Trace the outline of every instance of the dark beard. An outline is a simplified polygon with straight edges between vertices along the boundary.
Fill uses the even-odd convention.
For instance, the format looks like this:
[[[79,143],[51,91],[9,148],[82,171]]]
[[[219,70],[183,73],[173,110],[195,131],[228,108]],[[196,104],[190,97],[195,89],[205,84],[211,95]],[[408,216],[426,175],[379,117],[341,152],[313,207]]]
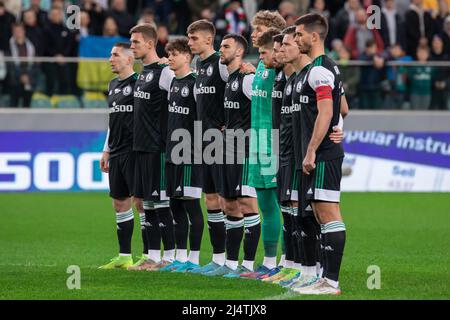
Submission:
[[[300,53],[304,54],[309,55],[309,54],[311,50],[311,45],[304,45],[303,47],[299,47]]]
[[[221,63],[226,66],[227,66],[234,60],[232,59],[224,59],[220,61],[222,62]]]

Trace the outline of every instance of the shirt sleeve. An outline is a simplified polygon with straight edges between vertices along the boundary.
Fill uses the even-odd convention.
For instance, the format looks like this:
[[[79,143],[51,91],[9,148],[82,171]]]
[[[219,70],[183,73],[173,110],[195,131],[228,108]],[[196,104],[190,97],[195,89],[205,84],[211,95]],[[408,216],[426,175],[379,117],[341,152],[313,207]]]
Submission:
[[[229,73],[227,67],[219,61],[219,71],[221,78],[224,82],[227,82],[229,77]]]
[[[243,81],[243,92],[249,100],[251,100],[252,92],[252,85],[254,78],[255,75],[253,74],[247,74],[249,75],[245,75]]]
[[[170,94],[173,81],[174,78],[172,78],[169,85],[169,90],[167,92],[167,99],[169,102],[170,98]]]
[[[341,114],[339,114],[339,121],[337,125],[337,127],[341,129],[342,130],[343,130],[344,120]]]
[[[195,83],[193,89],[193,94],[195,102],[197,102],[196,86],[196,85]]]
[[[322,66],[316,66],[311,69],[308,79],[308,82],[312,89],[317,92],[320,91],[320,88],[325,87],[330,87],[332,91],[334,88],[334,84],[335,78],[333,73],[329,70]]]
[[[104,145],[103,152],[110,152],[109,143],[108,144],[110,133],[110,129],[108,128],[106,137]]]
[[[170,90],[170,87],[172,80],[175,76],[174,72],[167,66],[162,70],[160,77],[159,84],[160,89],[164,90],[167,92],[171,91]]]

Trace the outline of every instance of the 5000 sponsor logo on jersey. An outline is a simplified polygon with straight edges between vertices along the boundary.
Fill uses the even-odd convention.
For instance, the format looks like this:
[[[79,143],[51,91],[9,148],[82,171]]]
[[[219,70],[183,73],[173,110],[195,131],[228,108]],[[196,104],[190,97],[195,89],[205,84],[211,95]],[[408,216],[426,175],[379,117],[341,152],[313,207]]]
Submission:
[[[196,88],[196,94],[215,94],[216,92],[216,88],[214,86],[211,86],[207,87],[200,87]]]
[[[187,107],[178,106],[174,105],[169,105],[168,110],[169,112],[183,114],[188,115],[189,113],[189,108]]]
[[[240,109],[240,105],[239,102],[228,101],[224,101],[224,108],[231,109]]]
[[[133,112],[133,105],[117,105],[115,106],[110,108],[110,113],[123,112]]]
[[[259,89],[254,89],[256,90],[252,90],[252,95],[255,96],[259,96],[265,98],[267,97],[267,91],[266,91]]]
[[[0,176],[7,177],[0,181],[0,191],[24,191],[28,190],[47,191],[92,190],[108,190],[108,176],[102,173],[100,181],[94,180],[94,171],[98,169],[99,163],[102,153],[94,152],[81,153],[77,157],[70,153],[62,152],[44,152],[33,155],[27,152],[17,152],[15,153],[0,153]],[[53,169],[55,174],[51,174]]]
[[[290,106],[282,106],[281,109],[281,114],[290,114],[292,111],[292,107]]]
[[[272,98],[277,98],[281,99],[283,94],[283,92],[281,91],[273,91],[272,94]]]
[[[150,93],[142,91],[141,92],[138,88],[138,90],[134,92],[134,97],[135,97],[148,100],[150,99]]]

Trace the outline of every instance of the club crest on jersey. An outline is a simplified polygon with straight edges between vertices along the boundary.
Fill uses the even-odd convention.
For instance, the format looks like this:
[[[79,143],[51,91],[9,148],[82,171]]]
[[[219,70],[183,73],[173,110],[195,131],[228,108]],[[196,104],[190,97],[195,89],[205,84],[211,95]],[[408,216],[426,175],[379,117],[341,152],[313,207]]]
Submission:
[[[181,91],[182,98],[183,97],[187,97],[189,94],[189,88],[186,86],[184,86]]]
[[[302,86],[302,82],[301,81],[297,83],[296,88],[296,92],[299,93],[301,92]]]
[[[269,71],[267,70],[265,70],[262,75],[263,80],[264,79],[268,78],[269,74]]]
[[[282,72],[279,72],[276,78],[276,81],[280,81],[282,78]]]
[[[287,86],[286,90],[286,94],[289,95],[291,95],[292,91],[292,85],[290,84],[291,85]]]
[[[126,96],[130,95],[132,91],[132,87],[130,85],[126,87],[123,89],[123,95]]]
[[[206,74],[207,72],[207,76],[211,76],[213,72],[213,67],[210,65],[207,69]]]
[[[153,72],[152,71],[148,73],[146,77],[146,82],[149,82],[153,80],[154,76]]]
[[[233,91],[237,91],[239,87],[239,83],[238,80],[236,80],[232,82],[231,86],[231,90]]]

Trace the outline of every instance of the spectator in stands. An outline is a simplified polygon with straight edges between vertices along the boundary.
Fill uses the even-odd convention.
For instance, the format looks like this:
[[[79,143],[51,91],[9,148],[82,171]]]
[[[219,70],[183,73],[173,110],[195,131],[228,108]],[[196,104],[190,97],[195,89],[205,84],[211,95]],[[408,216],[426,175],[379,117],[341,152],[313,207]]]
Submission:
[[[405,16],[405,20],[406,30],[405,35],[406,53],[411,56],[415,57],[419,45],[424,45],[428,46],[431,42],[432,37],[434,32],[434,23],[430,13],[423,9],[423,0],[411,0],[410,9],[406,12]]]
[[[107,17],[105,20],[103,27],[103,31],[102,35],[105,37],[114,37],[119,36],[119,28],[116,22],[116,20],[111,17]]]
[[[337,50],[338,59],[337,60],[339,63],[339,69],[341,73],[341,77],[343,80],[343,86],[348,103],[351,108],[356,109],[358,108],[357,93],[358,86],[360,79],[360,71],[359,67],[355,66],[349,66],[348,63],[351,58],[351,53],[350,49],[342,45]]]
[[[424,0],[423,2],[423,6],[424,10],[429,12],[433,18],[436,18],[438,16],[441,9],[442,4],[444,3],[448,5],[450,5],[450,0]]]
[[[90,16],[88,11],[84,10],[81,10],[80,13],[80,25],[79,36],[84,37],[91,35],[95,35],[94,30],[92,25]]]
[[[321,15],[327,19],[328,21],[330,18],[330,13],[327,8],[325,0],[314,0],[312,4],[312,6],[309,10],[309,13],[316,13]]]
[[[96,35],[102,35],[103,26],[105,18],[105,12],[99,3],[93,0],[83,0],[81,5],[81,9],[89,14],[89,21],[90,21],[88,30],[90,30],[89,34]]]
[[[407,77],[408,67],[402,66],[389,66],[386,70],[387,79],[390,84],[390,89],[387,93],[385,99],[384,105],[386,109],[397,109],[401,108],[406,109],[407,93],[408,95],[407,86]],[[387,55],[387,60],[391,61],[408,62],[413,61],[412,57],[406,55],[404,50],[400,44],[395,44],[388,48]]]
[[[139,19],[137,23],[140,24],[144,23],[148,23],[156,26],[155,15],[153,10],[149,8],[145,8],[142,12]]]
[[[165,24],[169,22],[168,19],[169,16],[172,11],[173,7],[173,0],[144,0],[143,3],[144,8],[151,8],[157,18],[155,19],[160,23],[161,23]]]
[[[403,19],[397,11],[396,6],[394,0],[385,0],[382,8],[381,21],[381,29],[380,31],[385,47],[389,47],[395,44],[401,44],[404,48],[404,26]]]
[[[168,57],[167,52],[166,54],[165,48],[167,44],[169,41],[169,33],[167,28],[168,27],[162,24],[157,27],[157,32],[158,38],[157,47],[156,49],[159,57]]]
[[[361,7],[359,0],[347,0],[343,8],[338,11],[332,23],[333,27],[329,29],[332,33],[332,38],[336,38],[343,39],[345,36],[348,28],[356,24],[356,13]]]
[[[450,67],[436,67],[433,75],[432,82],[432,96],[430,109],[439,110],[447,110],[448,93],[450,78]],[[437,35],[433,37],[431,52],[430,61],[450,61],[450,56],[444,52],[444,45],[442,39]]]
[[[218,0],[187,0],[188,7],[190,8],[192,15],[192,19],[193,21],[201,19],[200,18],[201,13],[204,8],[209,8],[213,12],[218,12],[221,10],[220,1]]]
[[[74,51],[75,40],[71,32],[63,23],[63,12],[60,8],[53,7],[49,12],[49,22],[44,33],[46,36],[46,56],[54,57],[57,62],[47,63],[43,64],[44,71],[46,75],[46,93],[49,97],[55,93],[60,94],[67,94],[69,91],[69,87],[70,73],[66,63],[61,62],[60,58],[72,56]]]
[[[41,28],[45,29],[47,25],[48,21],[48,15],[47,11],[46,11],[41,8],[41,1],[39,0],[31,0],[30,3],[29,9],[35,11],[37,18],[38,24]]]
[[[329,57],[334,60],[338,60],[339,58],[339,52],[344,46],[344,44],[342,40],[340,39],[333,39],[331,43],[331,50],[328,54]]]
[[[23,22],[25,26],[27,40],[28,38],[34,46],[36,56],[43,56],[45,49],[45,35],[43,29],[38,25],[37,21],[37,17],[35,11],[28,9],[23,14]]]
[[[298,10],[299,10],[294,2],[289,0],[283,0],[278,7],[278,10],[281,16],[284,18],[290,15],[293,16],[299,15],[298,14]],[[309,5],[309,1],[304,1],[307,2],[308,2],[308,6]]]
[[[185,35],[186,31],[192,20],[191,19],[192,14],[191,13],[191,9],[187,2],[190,0],[176,0],[173,5],[173,12],[170,16],[171,18],[169,23],[173,25],[173,29],[178,34]],[[169,30],[172,30],[170,27]],[[212,6],[207,6],[210,7]]]
[[[35,50],[31,41],[26,38],[24,25],[16,22],[13,26],[13,34],[9,42],[9,54],[15,61],[8,64],[8,81],[10,88],[10,105],[14,107],[18,107],[21,101],[23,107],[30,107],[32,95],[35,89],[36,81],[36,69],[35,65],[31,60],[35,55]],[[19,58],[24,58],[29,61],[20,61]]]
[[[118,31],[119,35],[125,37],[129,38],[129,32],[132,27],[136,24],[136,20],[127,12],[125,0],[112,0],[111,5],[111,9],[108,11],[107,16],[112,17],[115,21],[118,27]],[[105,20],[104,26],[107,24]]]
[[[225,18],[227,25],[226,29],[229,34],[231,33],[242,34],[246,31],[248,27],[247,20],[244,10],[240,1],[231,0],[224,5]]]
[[[294,16],[299,17],[297,16],[303,15],[307,13],[310,7],[310,0],[297,1],[295,0],[283,0],[278,7],[278,10],[280,13],[284,18],[291,15]]]
[[[344,39],[344,44],[351,49],[351,53],[352,59],[357,59],[366,49],[366,45],[369,40],[373,40],[375,44],[377,49],[377,53],[380,54],[384,51],[384,46],[382,38],[378,30],[376,29],[369,30],[366,23],[367,19],[367,15],[365,9],[361,8],[356,11],[356,23],[348,29]]]
[[[440,0],[439,3],[439,10],[437,14],[434,18],[435,24],[435,34],[439,34],[443,32],[445,19],[449,16],[450,16],[450,0]]]
[[[422,45],[417,48],[416,56],[418,61],[424,65],[409,67],[408,70],[408,78],[410,86],[410,95],[411,109],[416,110],[425,110],[429,109],[431,100],[432,80],[432,76],[433,68],[425,63],[429,60],[430,53],[429,49],[426,45]]]
[[[377,55],[378,50],[376,42],[372,39],[371,39],[366,42],[366,47],[363,53],[359,58],[361,60],[371,62],[371,65],[361,67],[360,83],[359,87],[360,97],[360,107],[363,109],[380,109],[382,106],[381,101],[381,82],[384,78],[384,59]]]
[[[330,17],[335,17],[338,11],[342,9],[343,8],[346,1],[347,0],[326,0],[328,10],[330,11]]]
[[[22,0],[8,0],[4,3],[7,10],[8,11],[16,17],[20,17],[20,15],[22,11]]]
[[[3,1],[0,1],[0,51],[6,52],[8,50],[9,46],[9,40],[12,34],[12,30],[11,27],[15,20],[15,17],[9,12],[6,9]]]
[[[410,3],[411,5],[411,0],[396,0],[396,8],[401,17],[405,18],[404,17],[406,13],[409,9]]]
[[[444,52],[449,55],[450,55],[450,16],[449,16],[444,20],[443,30],[440,34],[441,39],[442,38],[444,46]]]

